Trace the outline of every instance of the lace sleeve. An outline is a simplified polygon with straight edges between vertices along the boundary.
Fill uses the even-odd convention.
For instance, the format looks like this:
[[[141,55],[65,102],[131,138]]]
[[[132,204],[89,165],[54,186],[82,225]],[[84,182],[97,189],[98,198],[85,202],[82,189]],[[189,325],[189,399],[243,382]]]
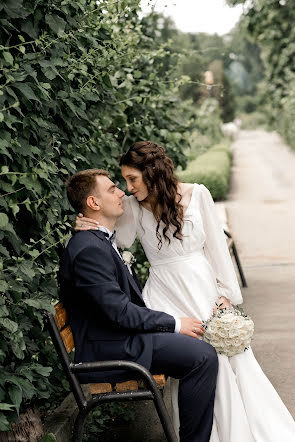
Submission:
[[[132,245],[135,240],[137,231],[137,226],[139,206],[136,200],[133,196],[125,196],[123,199],[123,204],[124,212],[122,216],[118,220],[115,227],[117,233],[116,236],[116,243],[119,248],[128,248]]]
[[[227,297],[231,302],[233,304],[239,304],[243,302],[243,300],[235,272],[228,248],[223,230],[219,222],[213,200],[209,191],[204,185],[200,185],[200,208],[203,221],[206,238],[204,249],[205,254],[215,273],[217,282],[219,295]]]

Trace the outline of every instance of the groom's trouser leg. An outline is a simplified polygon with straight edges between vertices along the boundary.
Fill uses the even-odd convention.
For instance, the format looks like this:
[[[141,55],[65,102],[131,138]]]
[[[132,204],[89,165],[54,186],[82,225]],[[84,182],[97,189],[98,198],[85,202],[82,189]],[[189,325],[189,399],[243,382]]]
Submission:
[[[208,344],[195,338],[180,334],[166,333],[161,333],[157,334],[153,334],[153,358],[151,368],[151,373],[164,373],[180,380],[179,385],[179,394],[180,442],[209,442],[213,420],[213,412],[217,373],[218,371],[218,359],[214,348]]]

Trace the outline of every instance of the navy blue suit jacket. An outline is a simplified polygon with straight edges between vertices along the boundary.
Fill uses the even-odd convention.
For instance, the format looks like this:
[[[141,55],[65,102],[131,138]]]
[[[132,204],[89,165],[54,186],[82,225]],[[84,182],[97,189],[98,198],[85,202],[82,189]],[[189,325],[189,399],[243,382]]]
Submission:
[[[152,356],[152,332],[174,332],[175,324],[175,318],[163,312],[159,312],[146,308],[139,287],[103,232],[91,230],[78,232],[71,238],[62,258],[59,276],[60,280],[60,297],[68,312],[75,343],[75,362],[85,362],[121,359],[137,362],[149,369],[151,364]],[[122,371],[118,372],[93,373],[79,376],[82,382],[111,381],[122,380],[126,378]]]

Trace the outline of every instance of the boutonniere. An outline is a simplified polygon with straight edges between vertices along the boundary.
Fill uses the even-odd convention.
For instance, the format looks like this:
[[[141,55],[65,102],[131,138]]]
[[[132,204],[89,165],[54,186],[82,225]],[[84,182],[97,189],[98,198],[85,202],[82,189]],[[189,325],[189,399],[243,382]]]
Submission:
[[[123,251],[122,256],[122,258],[124,263],[127,267],[130,273],[132,274],[132,272],[131,268],[132,264],[136,262],[136,259],[133,254],[129,251]]]

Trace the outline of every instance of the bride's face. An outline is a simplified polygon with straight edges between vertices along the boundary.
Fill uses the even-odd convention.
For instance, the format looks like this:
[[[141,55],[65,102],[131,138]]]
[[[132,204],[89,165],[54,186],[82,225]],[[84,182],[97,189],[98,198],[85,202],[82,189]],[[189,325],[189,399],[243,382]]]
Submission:
[[[143,180],[142,172],[139,170],[135,168],[124,165],[123,165],[121,169],[121,171],[122,175],[126,182],[128,191],[132,193],[136,199],[140,202],[146,199],[149,193],[146,185]]]

